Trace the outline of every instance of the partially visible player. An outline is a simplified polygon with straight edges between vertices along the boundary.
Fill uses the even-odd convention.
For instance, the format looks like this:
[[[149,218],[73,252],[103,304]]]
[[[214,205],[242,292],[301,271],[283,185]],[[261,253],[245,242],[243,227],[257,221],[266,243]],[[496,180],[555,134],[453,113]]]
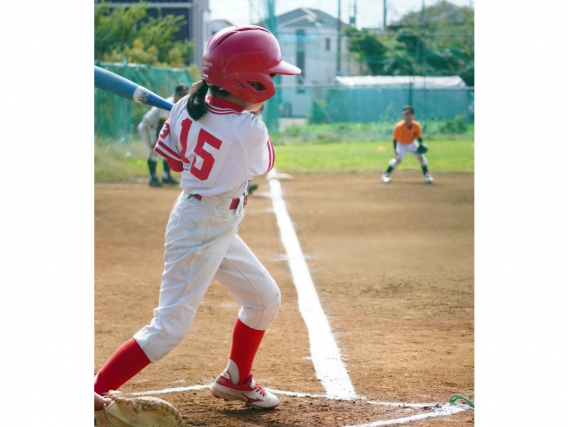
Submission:
[[[258,185],[256,184],[252,184],[250,180],[249,179],[247,190],[247,192],[250,196],[258,187]]]
[[[390,175],[395,168],[402,162],[407,152],[409,152],[416,157],[422,168],[425,183],[432,183],[434,180],[428,171],[427,164],[429,163],[423,153],[427,151],[423,142],[420,124],[414,121],[414,109],[410,106],[404,106],[402,116],[404,119],[396,124],[393,133],[393,140],[395,156],[389,163],[389,167],[382,176],[382,181],[388,184],[391,180]]]
[[[233,329],[232,344],[227,366],[210,388],[215,397],[231,400],[239,400],[256,409],[271,409],[279,405],[278,397],[256,384],[251,371],[254,359],[265,332],[276,318],[282,297],[276,282],[247,245],[237,234],[243,219],[249,179],[270,172],[274,164],[274,150],[266,127],[261,118],[255,114],[276,91],[272,78],[277,74],[298,75],[302,70],[283,61],[277,40],[268,30],[255,26],[232,26],[217,32],[207,44],[202,62],[202,80],[194,84],[188,95],[175,104],[160,134],[155,150],[166,159],[174,171],[182,172],[181,193],[174,204],[166,229],[164,263],[158,307],[153,311],[153,319],[117,350],[99,371],[95,383],[95,392],[102,394],[117,389],[148,365],[162,359],[182,341],[193,323],[199,306],[212,280],[220,282],[241,306]]]
[[[149,185],[155,187],[161,187],[163,183],[170,184],[178,184],[178,181],[172,177],[170,168],[165,158],[163,161],[164,172],[162,181],[161,182],[156,173],[157,162],[159,157],[154,150],[161,128],[169,116],[169,111],[157,108],[153,106],[144,116],[138,127],[138,131],[142,139],[146,144],[149,150],[148,166],[150,174],[150,178]],[[166,99],[175,104],[188,93],[189,88],[186,84],[182,83],[176,86],[174,95]]]

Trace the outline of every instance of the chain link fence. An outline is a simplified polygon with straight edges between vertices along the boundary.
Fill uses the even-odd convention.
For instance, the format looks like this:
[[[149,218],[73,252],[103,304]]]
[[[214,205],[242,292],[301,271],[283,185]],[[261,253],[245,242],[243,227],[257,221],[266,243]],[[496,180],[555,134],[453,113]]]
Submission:
[[[335,85],[289,86],[283,86],[279,88],[281,93],[280,118],[307,118],[308,123],[312,124],[349,122],[355,123],[378,122],[400,120],[402,108],[406,105],[412,105],[415,110],[417,120],[429,121],[452,120],[461,115],[466,123],[474,123],[474,88],[469,87],[416,89],[411,84],[404,87],[391,87],[369,86],[347,87]]]
[[[100,90],[95,89],[95,136],[102,138],[110,138],[123,142],[128,141],[136,134],[136,127],[150,107],[136,103]],[[143,86],[164,98],[172,97],[176,84],[185,83],[189,85],[194,81],[186,68],[180,68],[158,67],[138,64],[118,63],[95,63],[95,65],[113,72]]]

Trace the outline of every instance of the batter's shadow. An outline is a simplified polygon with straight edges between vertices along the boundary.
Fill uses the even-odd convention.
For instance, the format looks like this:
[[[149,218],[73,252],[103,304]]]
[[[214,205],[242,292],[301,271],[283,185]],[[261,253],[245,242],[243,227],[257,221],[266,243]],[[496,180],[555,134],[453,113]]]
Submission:
[[[279,408],[272,410],[256,410],[251,408],[235,409],[228,409],[217,409],[216,412],[221,415],[232,418],[235,420],[242,421],[246,425],[252,425],[260,427],[298,427],[298,422],[287,422],[273,419],[280,413],[284,417],[286,412],[280,412]]]

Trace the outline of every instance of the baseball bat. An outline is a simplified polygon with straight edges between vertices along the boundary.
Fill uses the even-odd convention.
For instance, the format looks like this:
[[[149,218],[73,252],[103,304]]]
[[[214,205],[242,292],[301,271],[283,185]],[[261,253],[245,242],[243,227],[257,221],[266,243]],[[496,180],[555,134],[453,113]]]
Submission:
[[[169,111],[173,108],[173,104],[152,92],[146,88],[131,81],[114,73],[99,67],[95,65],[95,87],[105,91],[133,101],[139,103],[145,104]]]

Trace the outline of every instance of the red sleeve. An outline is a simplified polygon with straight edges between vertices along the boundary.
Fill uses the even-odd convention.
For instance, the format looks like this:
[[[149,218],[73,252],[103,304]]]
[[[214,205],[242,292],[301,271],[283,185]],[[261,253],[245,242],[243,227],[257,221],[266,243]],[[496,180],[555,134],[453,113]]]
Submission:
[[[176,172],[182,172],[183,170],[183,164],[181,161],[170,159],[172,158],[166,158],[167,162],[171,169],[172,170]]]
[[[169,120],[165,122],[161,132],[159,135],[154,151],[156,152],[169,161],[170,160],[181,161],[181,157],[179,152],[175,141],[170,132]]]

